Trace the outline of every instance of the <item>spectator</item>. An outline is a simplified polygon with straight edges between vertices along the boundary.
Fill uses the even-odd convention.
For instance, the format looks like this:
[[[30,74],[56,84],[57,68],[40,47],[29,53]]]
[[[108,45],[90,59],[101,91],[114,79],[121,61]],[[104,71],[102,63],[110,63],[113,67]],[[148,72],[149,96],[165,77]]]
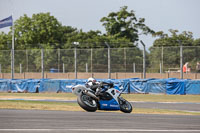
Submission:
[[[190,72],[190,67],[189,69],[188,64],[190,63],[186,62],[183,67],[183,72],[185,73]]]
[[[200,62],[197,62],[196,68],[196,72],[199,73],[200,73]]]

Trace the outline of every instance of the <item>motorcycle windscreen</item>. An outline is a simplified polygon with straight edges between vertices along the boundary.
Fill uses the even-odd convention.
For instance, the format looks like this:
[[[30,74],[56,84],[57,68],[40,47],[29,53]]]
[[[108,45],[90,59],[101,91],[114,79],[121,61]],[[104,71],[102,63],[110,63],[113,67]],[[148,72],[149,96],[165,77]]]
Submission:
[[[110,99],[112,100],[101,100],[99,101],[100,105],[100,110],[119,110],[120,108],[119,104],[117,103],[115,99]]]

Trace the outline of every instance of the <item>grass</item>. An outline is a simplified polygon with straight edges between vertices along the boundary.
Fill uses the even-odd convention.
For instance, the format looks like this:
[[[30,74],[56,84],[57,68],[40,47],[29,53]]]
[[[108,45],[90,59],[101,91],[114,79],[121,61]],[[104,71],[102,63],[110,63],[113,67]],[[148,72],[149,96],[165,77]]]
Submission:
[[[0,109],[26,109],[47,110],[53,110],[72,111],[85,111],[76,103],[55,102],[41,101],[33,101],[13,100],[0,100],[0,105]],[[200,103],[200,96],[198,95],[162,95],[142,94],[123,94],[122,96],[129,101],[137,101],[158,102],[187,102]],[[76,96],[71,93],[0,93],[0,99],[2,98],[5,99],[9,98],[14,99],[45,99],[64,100],[76,100],[77,98]],[[194,112],[180,111],[174,110],[160,109],[140,108],[134,108],[132,113],[153,114],[164,114],[193,115],[200,115],[200,112]],[[117,112],[121,112],[119,111],[114,111]]]
[[[129,94],[131,95],[127,94],[129,95],[123,95],[124,98],[130,101],[139,101],[154,102],[187,102],[200,103],[200,95],[167,95],[161,94],[157,95],[149,94]]]
[[[85,111],[76,103],[69,103],[57,102],[53,102],[35,101],[28,101],[10,100],[0,100],[0,109],[24,109],[33,110],[31,109],[38,110],[52,110],[69,111]],[[134,108],[132,113],[137,114],[165,114],[182,115],[200,115],[200,112],[194,112],[180,111],[174,110],[160,109],[156,109],[138,108]],[[120,111],[114,111],[112,112],[116,112],[120,113]],[[103,112],[101,111],[96,111],[99,112]]]
[[[75,100],[76,98],[76,96],[71,93],[0,93],[0,98],[11,98],[15,99],[13,98],[19,99],[17,98],[30,99],[53,99],[68,100]]]
[[[122,96],[129,101],[138,101],[155,102],[189,102],[200,103],[200,95],[167,95],[161,94],[157,95],[149,94],[123,94]],[[0,93],[0,98],[13,98],[34,99],[49,99],[72,100],[76,100],[77,98],[76,96],[71,93]]]
[[[44,110],[55,110],[72,111],[78,111],[82,110],[81,107],[79,107],[77,103],[71,103],[55,102],[48,102],[44,101],[46,102],[40,101],[27,101],[11,100],[0,100],[0,108],[3,109],[27,109]]]

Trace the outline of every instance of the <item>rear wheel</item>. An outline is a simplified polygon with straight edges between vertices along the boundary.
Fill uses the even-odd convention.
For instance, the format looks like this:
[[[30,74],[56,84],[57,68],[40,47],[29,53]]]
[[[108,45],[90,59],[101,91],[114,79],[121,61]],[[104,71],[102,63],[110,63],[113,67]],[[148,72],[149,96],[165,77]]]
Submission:
[[[121,97],[119,99],[120,109],[122,112],[127,113],[131,113],[132,111],[132,107],[131,103]]]
[[[95,112],[97,109],[97,104],[96,100],[95,100],[91,97],[85,94],[81,94],[78,98],[77,101],[80,106],[85,110],[89,112]]]

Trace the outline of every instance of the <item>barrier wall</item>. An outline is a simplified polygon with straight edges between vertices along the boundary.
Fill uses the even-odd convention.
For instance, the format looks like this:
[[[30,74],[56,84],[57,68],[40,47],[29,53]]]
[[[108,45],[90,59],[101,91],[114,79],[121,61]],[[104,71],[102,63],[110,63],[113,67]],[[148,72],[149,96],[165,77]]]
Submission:
[[[156,78],[161,79],[176,78],[180,78],[180,73],[176,72],[167,72],[165,73],[146,73],[146,78]],[[75,73],[71,72],[65,73],[46,73],[45,71],[44,76],[44,78],[51,79],[75,79]],[[121,72],[117,72],[115,73],[111,73],[111,78],[116,79],[125,79],[135,77],[143,79],[143,73],[130,73],[126,72],[126,73]],[[100,79],[104,79],[108,78],[109,73],[93,73],[87,72],[89,73],[83,72],[77,72],[77,79],[86,79],[92,76]],[[42,78],[42,73],[30,72],[27,72],[23,73],[15,73],[14,76],[17,79],[38,79]],[[192,80],[200,79],[200,73],[184,73],[183,76],[184,79],[194,79]],[[0,78],[5,79],[11,79],[11,73],[0,73]]]
[[[147,94],[151,93],[158,94],[170,94],[168,95],[176,94],[180,95],[191,94],[199,95],[200,93],[200,80],[180,79],[173,78],[165,79],[147,79],[131,78],[129,79],[97,79],[97,81],[111,82],[115,85],[119,87],[123,86],[124,90],[124,93],[132,93]],[[76,85],[80,84],[84,85],[87,80],[88,79],[78,79],[74,80],[64,79],[12,79],[14,80],[8,79],[0,79],[0,92],[25,92],[32,93],[53,92],[71,92],[71,88]]]

